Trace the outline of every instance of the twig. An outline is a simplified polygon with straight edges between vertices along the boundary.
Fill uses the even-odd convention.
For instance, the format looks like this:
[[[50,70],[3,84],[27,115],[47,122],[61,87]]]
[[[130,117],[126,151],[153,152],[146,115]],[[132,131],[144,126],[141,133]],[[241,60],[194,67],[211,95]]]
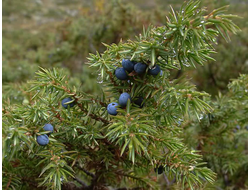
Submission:
[[[89,186],[87,185],[86,184],[86,183],[77,177],[75,176],[74,178],[77,182],[81,184],[83,188],[87,188]]]
[[[99,104],[103,107],[107,107],[107,104],[97,99],[91,98],[92,101],[99,102]]]
[[[108,124],[111,122],[107,120],[94,114],[90,113],[88,116],[95,120],[103,122],[104,124]],[[82,105],[82,103],[81,105],[78,101],[77,103],[77,99],[76,98],[76,102],[78,106],[81,110],[82,111],[86,113],[88,113],[88,110],[84,109]]]
[[[95,175],[92,173],[88,171],[83,168],[82,169],[85,173],[93,178],[95,178]]]
[[[6,190],[9,188],[12,178],[12,176],[10,176],[9,180],[5,189]]]
[[[88,175],[92,177],[93,178],[97,177],[95,175],[95,174],[92,173],[81,167],[80,168],[79,161],[76,165],[77,167]]]
[[[109,74],[110,78],[110,79],[114,86],[118,86],[120,85],[116,84],[116,81],[115,83],[114,78],[111,72],[105,71]],[[120,89],[117,90],[121,93],[124,92]]]
[[[167,184],[168,187],[170,183],[168,178],[164,172],[163,174],[164,178]]]
[[[65,119],[61,117],[59,112],[55,111],[55,108],[53,107],[51,107],[51,111],[56,114],[55,117],[58,118],[62,123],[64,120]]]

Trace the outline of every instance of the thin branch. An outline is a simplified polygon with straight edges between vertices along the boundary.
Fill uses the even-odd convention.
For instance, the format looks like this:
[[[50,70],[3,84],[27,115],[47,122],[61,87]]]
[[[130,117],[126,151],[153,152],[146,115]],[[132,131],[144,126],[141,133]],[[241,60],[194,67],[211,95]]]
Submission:
[[[97,177],[95,176],[96,175],[92,173],[81,167],[80,166],[78,162],[76,165],[78,169],[82,170],[84,172],[88,175],[92,177],[93,178]]]
[[[12,176],[10,176],[9,180],[5,189],[6,190],[8,189],[12,180]]]
[[[88,116],[95,120],[100,121],[105,124],[106,124],[106,125],[110,123],[111,122],[107,120],[94,114],[90,113]],[[84,109],[81,103],[77,102],[78,99],[74,97],[78,106],[81,110],[82,111],[86,113],[88,113],[88,110]]]
[[[55,112],[55,117],[59,119],[61,123],[62,122],[64,121],[64,118],[61,117],[59,112],[55,111],[55,108],[53,107],[51,107],[51,110],[54,114]]]
[[[87,185],[86,184],[86,183],[77,177],[75,175],[74,180],[75,180],[82,185],[83,188],[87,188],[89,186]]]
[[[95,178],[95,175],[92,173],[88,171],[83,168],[82,169],[85,173],[93,178]]]
[[[167,184],[168,187],[170,183],[168,178],[164,172],[163,174],[164,178]]]
[[[108,73],[110,77],[110,81],[112,82],[114,86],[120,86],[117,84],[116,83],[113,76],[111,72],[106,71],[106,73]],[[120,89],[117,90],[121,93],[124,92]]]
[[[174,179],[170,181],[169,180],[165,173],[163,173],[163,175],[168,187],[171,187],[169,186],[173,185],[174,182],[175,184],[176,178],[175,176]]]
[[[91,98],[92,101],[99,102],[99,104],[103,107],[108,107],[106,106],[108,105],[100,100],[93,98]]]

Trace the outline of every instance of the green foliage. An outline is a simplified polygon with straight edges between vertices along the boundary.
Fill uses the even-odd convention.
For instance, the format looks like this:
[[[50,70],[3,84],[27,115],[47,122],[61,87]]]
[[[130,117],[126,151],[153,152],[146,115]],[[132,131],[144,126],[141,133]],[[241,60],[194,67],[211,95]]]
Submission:
[[[88,59],[92,70],[83,71],[86,76],[78,78],[71,76],[68,70],[55,68],[51,69],[40,68],[36,73],[35,79],[21,85],[6,85],[3,97],[3,187],[10,188],[27,189],[31,187],[35,189],[73,189],[120,189],[124,187],[132,189],[160,189],[160,185],[157,181],[158,176],[153,170],[160,165],[164,166],[165,170],[163,175],[167,186],[174,189],[199,189],[221,186],[223,178],[231,179],[233,185],[224,185],[236,188],[245,188],[247,184],[246,179],[247,153],[245,153],[246,133],[244,127],[247,123],[246,115],[247,111],[247,76],[243,75],[229,84],[229,92],[225,95],[220,94],[216,100],[212,100],[207,92],[199,91],[187,78],[171,79],[174,71],[182,70],[188,67],[195,68],[213,59],[210,54],[215,53],[214,46],[219,35],[229,41],[229,32],[238,32],[238,27],[230,20],[233,16],[225,13],[226,7],[219,8],[207,14],[206,9],[201,9],[199,0],[184,3],[179,12],[173,10],[168,16],[166,22],[163,26],[155,27],[151,25],[133,40],[123,41],[109,45],[103,43],[107,49],[102,53],[93,54],[94,50],[99,49],[100,40],[121,38],[133,29],[130,25],[137,26],[137,21],[134,17],[134,9],[124,6],[119,2],[114,1],[112,5],[104,15],[111,19],[116,15],[121,15],[111,22],[99,16],[97,20],[80,19],[75,22],[70,22],[58,29],[62,35],[59,41],[60,46],[52,48],[49,53],[42,48],[39,54],[26,54],[33,61],[35,56],[38,63],[49,63],[53,66],[69,65],[74,60],[75,56],[82,58],[88,51],[92,51]],[[151,68],[156,64],[161,67],[163,74],[155,77],[145,74],[141,76],[131,73],[129,81],[119,81],[114,75],[114,71],[124,58],[145,63]],[[112,116],[108,114],[106,108],[109,103],[117,100],[122,92],[128,92],[132,99],[141,95],[144,99],[144,108],[139,108],[129,101],[125,109],[117,108],[118,116]],[[51,123],[55,130],[49,137],[50,142],[46,147],[40,146],[36,143],[36,136],[49,133],[42,129],[45,123]],[[66,109],[61,106],[61,101],[67,97],[71,97],[75,103],[74,107]],[[96,88],[91,81],[95,78],[100,85]],[[36,48],[47,47],[47,44],[39,43]],[[236,124],[242,127],[233,134]],[[18,80],[23,77],[6,79],[6,81]],[[87,51],[83,49],[87,43],[91,45]],[[97,71],[98,77],[91,75],[91,71]],[[5,56],[11,59],[12,55],[5,51]],[[237,186],[239,181],[244,181],[244,185]],[[121,36],[114,36],[123,30]],[[100,24],[90,26],[95,21]],[[109,31],[107,35],[103,35],[105,30]],[[88,27],[92,29],[92,33],[88,32]],[[45,60],[44,55],[50,55]],[[234,151],[236,144],[239,148]],[[84,23],[86,27],[80,26]],[[16,88],[16,92],[11,91]],[[89,87],[85,86],[90,83]]]
[[[248,111],[248,79],[247,75],[241,75],[238,79],[233,80],[228,86],[229,91],[226,95],[219,94],[215,101],[211,99],[209,103],[214,109],[213,113],[204,115],[199,123],[192,120],[184,122],[181,126],[185,131],[184,133],[185,143],[191,147],[200,150],[205,161],[207,161],[210,168],[217,173],[219,179],[221,179],[224,183],[224,188],[228,187],[239,189],[247,187],[247,164],[248,166],[247,158],[248,156],[246,150],[248,139],[247,127],[248,123],[248,119],[247,115]],[[219,185],[216,183],[214,188]],[[188,140],[192,137],[192,141]]]
[[[221,38],[217,38],[218,46],[216,46],[216,50],[218,53],[211,56],[217,61],[210,61],[202,67],[197,67],[197,70],[189,70],[190,74],[188,75],[193,77],[193,81],[197,86],[198,90],[204,90],[210,94],[214,96],[218,94],[218,91],[225,92],[225,94],[228,90],[227,85],[231,78],[237,78],[240,72],[241,73],[247,74],[248,68],[247,62],[248,58],[248,54],[247,52],[248,48],[246,43],[248,38],[247,31],[248,30],[247,23],[247,12],[246,1],[241,3],[237,2],[232,2],[229,8],[230,12],[238,15],[242,18],[238,19],[234,18],[231,19],[242,29],[235,35],[229,34],[231,41],[228,43]],[[222,6],[229,4],[229,2],[225,1],[217,1],[212,4],[211,1],[203,1],[203,5],[211,9],[215,7]]]

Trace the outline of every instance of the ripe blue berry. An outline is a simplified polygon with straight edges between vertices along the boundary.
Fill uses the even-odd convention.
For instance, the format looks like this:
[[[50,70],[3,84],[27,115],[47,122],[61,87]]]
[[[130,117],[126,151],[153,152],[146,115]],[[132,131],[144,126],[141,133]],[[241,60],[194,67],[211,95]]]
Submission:
[[[120,80],[124,80],[128,79],[128,76],[124,68],[120,67],[121,68],[117,68],[115,71],[115,76]]]
[[[132,100],[131,99],[131,98],[129,94],[125,92],[121,94],[119,98],[119,105],[122,107],[126,107],[128,99]]]
[[[72,107],[76,104],[73,102],[68,104],[68,102],[72,101],[73,99],[69,97],[64,99],[63,99],[61,103],[64,108],[67,108],[68,106]]]
[[[155,65],[155,67],[151,69],[148,70],[148,74],[151,75],[155,76],[158,75],[158,74],[161,70],[159,66],[160,65]]]
[[[51,132],[47,134],[49,134],[53,133],[53,126],[50,124],[44,124],[46,125],[42,128],[46,131],[50,131]]]
[[[42,134],[44,135],[37,136],[37,143],[42,146],[44,146],[48,144],[49,143],[49,139],[47,135],[46,134]]]
[[[144,99],[141,97],[136,97],[134,101],[134,103],[140,107],[141,109],[144,105],[144,102],[142,105],[142,103]]]
[[[161,165],[162,166],[158,166],[160,167],[154,169],[154,171],[158,173],[158,174],[162,174],[165,168]]]
[[[119,105],[117,104],[119,103],[113,102],[109,104],[108,103],[107,110],[110,115],[117,115],[117,108],[115,108]]]
[[[129,72],[132,72],[134,69],[134,62],[131,61],[127,59],[123,59],[122,61],[122,65],[125,70]]]
[[[141,74],[145,73],[147,66],[146,64],[142,63],[137,63],[136,65],[135,63],[134,69],[136,73]]]

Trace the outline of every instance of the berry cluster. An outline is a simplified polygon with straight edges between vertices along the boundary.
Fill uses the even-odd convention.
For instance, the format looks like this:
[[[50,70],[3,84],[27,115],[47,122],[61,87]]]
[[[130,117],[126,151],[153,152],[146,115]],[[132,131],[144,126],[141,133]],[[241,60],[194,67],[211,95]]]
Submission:
[[[120,80],[125,80],[129,79],[129,75],[130,73],[134,73],[134,75],[141,75],[146,73],[146,70],[148,75],[156,76],[157,75],[161,72],[159,65],[154,65],[156,66],[151,69],[147,67],[149,66],[148,65],[143,63],[132,61],[128,59],[123,59],[122,62],[122,67],[117,68],[115,71],[115,76]],[[128,99],[131,101],[131,96],[127,93],[125,92],[121,94],[119,98],[119,104],[115,102],[110,103],[107,107],[107,110],[110,115],[117,115],[117,106],[119,106],[123,108],[126,107]],[[137,105],[141,108],[143,107],[143,97],[135,97],[133,101],[133,103]]]
[[[52,132],[53,133],[54,128],[53,127],[51,124],[44,124],[46,125],[42,128],[46,131],[50,131],[47,136],[47,134],[44,134],[37,136],[37,143],[42,146],[44,146],[48,144],[49,142],[49,136]]]
[[[132,61],[131,61],[127,59],[123,59],[122,62],[122,67],[117,68],[115,71],[115,76],[120,80],[127,80],[129,77],[130,76],[126,73],[130,73],[134,71],[136,74],[140,75],[145,73],[148,67],[148,65],[139,62],[139,63]],[[156,66],[151,69],[149,67],[147,74],[155,76],[159,74],[161,70],[159,66],[160,65],[154,65]]]
[[[128,99],[132,100],[131,99],[131,96],[127,93],[125,92],[121,94],[119,98],[119,104],[118,103],[114,102],[113,102],[109,104],[108,103],[107,110],[110,115],[117,115],[117,106],[121,105],[120,106],[123,108],[126,107]]]
[[[45,124],[43,128],[45,132],[46,131],[51,131],[47,134],[44,134],[37,136],[36,140],[39,145],[44,146],[48,144],[49,142],[49,135],[54,132],[54,127],[50,124]],[[73,107],[75,104],[75,103],[72,98],[68,97],[68,98],[63,99],[61,103],[62,105],[65,109],[69,107]]]

